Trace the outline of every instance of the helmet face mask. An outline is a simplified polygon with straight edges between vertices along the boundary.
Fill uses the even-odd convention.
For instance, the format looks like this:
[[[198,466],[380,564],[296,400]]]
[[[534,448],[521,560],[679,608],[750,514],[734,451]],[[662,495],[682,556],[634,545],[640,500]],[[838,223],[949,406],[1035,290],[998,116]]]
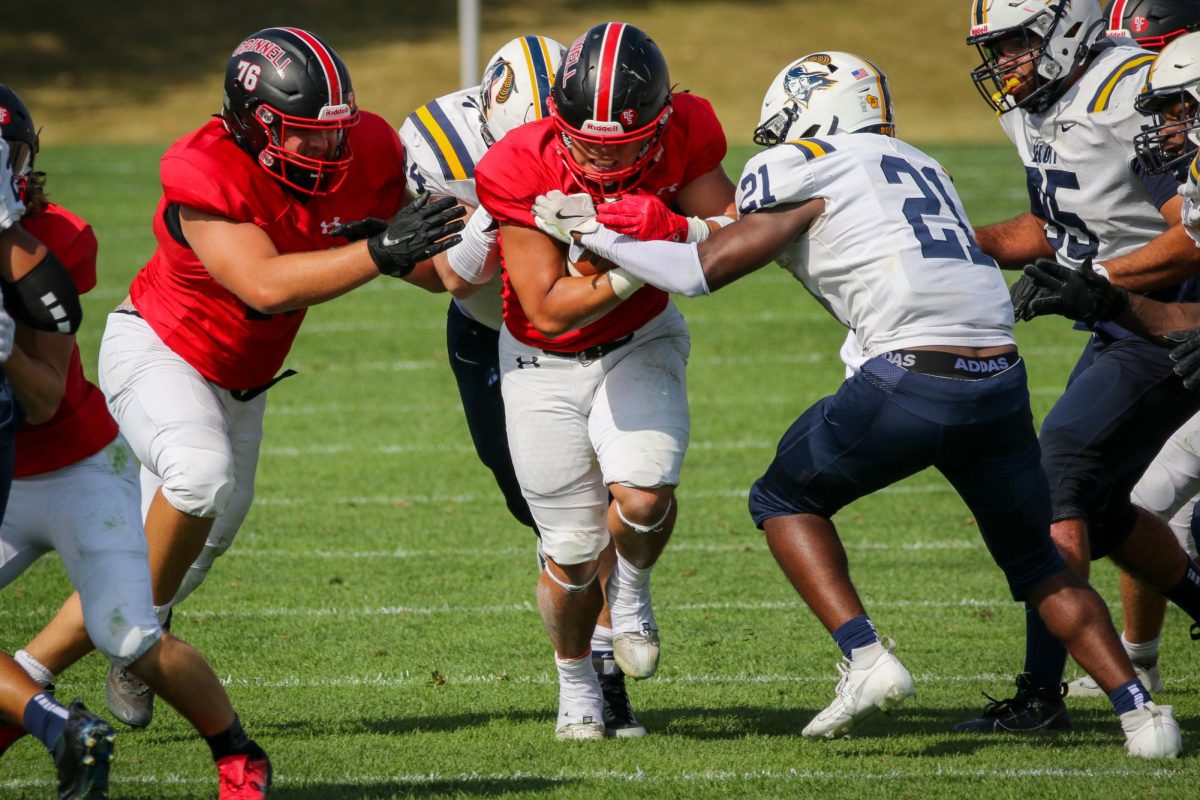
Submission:
[[[526,123],[544,118],[549,114],[548,104],[555,75],[566,49],[560,43],[547,37],[530,35],[511,40],[498,50],[488,62],[481,82],[479,95],[480,117],[480,133],[486,145],[490,148],[511,130]]]
[[[760,146],[771,147],[789,140],[840,133],[869,132],[895,136],[895,120],[889,85],[886,76],[872,63],[849,53],[830,51],[806,55],[788,65],[773,80],[766,93],[753,139]]]
[[[346,132],[360,120],[348,71],[338,55],[316,35],[296,28],[269,28],[251,35],[234,50],[226,69],[224,106],[221,117],[238,144],[277,180],[298,193],[317,196],[335,191],[344,181],[353,157]]]
[[[1032,0],[1014,4],[1004,0],[972,0],[972,25],[967,43],[977,48],[982,63],[971,72],[972,80],[985,101],[1000,115],[1020,107],[1035,114],[1045,111],[1056,101],[1068,77],[1086,58],[1091,45],[1098,39],[1103,25],[1096,0]]]
[[[5,85],[0,83],[0,134],[9,144],[9,166],[12,172],[20,198],[24,201],[30,178],[33,174],[36,157],[40,147],[40,138],[30,113],[20,97]]]
[[[1152,175],[1179,169],[1191,159],[1200,144],[1200,31],[1176,39],[1164,48],[1156,60],[1136,104],[1138,111],[1152,118],[1153,122],[1134,138],[1135,151],[1143,167]]]
[[[612,196],[634,189],[662,154],[661,136],[671,116],[671,90],[668,67],[657,44],[644,33],[631,25],[612,22],[595,25],[572,43],[559,67],[548,107],[559,133],[557,144],[567,167],[584,188],[596,196]],[[596,168],[595,161],[611,161],[616,148],[625,156],[624,147],[638,142],[630,164]]]

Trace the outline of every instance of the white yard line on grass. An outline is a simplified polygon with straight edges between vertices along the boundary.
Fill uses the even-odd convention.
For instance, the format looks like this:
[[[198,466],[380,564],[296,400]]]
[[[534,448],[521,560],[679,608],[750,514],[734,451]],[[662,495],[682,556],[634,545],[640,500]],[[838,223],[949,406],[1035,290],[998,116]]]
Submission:
[[[574,783],[586,781],[614,781],[643,784],[696,783],[735,783],[761,781],[897,782],[935,778],[962,780],[1016,779],[1074,779],[1091,781],[1118,778],[1166,778],[1186,776],[1191,771],[1184,769],[1139,769],[1120,767],[1102,769],[1050,768],[996,769],[945,768],[937,767],[917,769],[895,769],[878,772],[863,771],[860,767],[850,770],[766,770],[740,771],[724,770],[665,772],[638,769],[634,771],[587,770],[550,772],[519,771],[490,773],[415,773],[308,775],[290,774],[285,768],[274,775],[273,785],[300,788],[314,786],[341,787],[365,787],[394,785],[429,786],[440,784],[476,784],[545,782],[550,783]],[[117,786],[188,786],[213,784],[212,775],[192,776],[170,773],[162,775],[113,775],[111,784]],[[56,783],[49,778],[0,780],[0,789],[15,791],[53,787]]]

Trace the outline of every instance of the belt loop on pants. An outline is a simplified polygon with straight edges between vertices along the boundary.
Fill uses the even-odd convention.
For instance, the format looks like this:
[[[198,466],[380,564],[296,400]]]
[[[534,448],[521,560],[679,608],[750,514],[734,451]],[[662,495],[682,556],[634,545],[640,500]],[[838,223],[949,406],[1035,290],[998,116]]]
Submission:
[[[592,346],[580,351],[563,351],[541,350],[546,356],[574,359],[584,363],[594,362],[613,352],[631,341],[634,337],[633,332],[622,337]]]

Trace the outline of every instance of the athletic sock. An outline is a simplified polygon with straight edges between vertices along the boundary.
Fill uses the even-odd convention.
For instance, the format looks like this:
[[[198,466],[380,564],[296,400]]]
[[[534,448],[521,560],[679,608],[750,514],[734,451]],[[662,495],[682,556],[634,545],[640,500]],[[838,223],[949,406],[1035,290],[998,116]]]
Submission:
[[[880,640],[874,625],[868,615],[861,615],[848,621],[835,630],[831,635],[847,660],[851,660],[854,649],[868,646]]]
[[[1148,668],[1154,666],[1158,660],[1158,653],[1161,641],[1161,636],[1142,643],[1132,643],[1126,637],[1123,631],[1121,637],[1121,642],[1131,661],[1136,665]]]
[[[23,649],[17,651],[12,658],[20,666],[39,687],[44,689],[53,685],[56,676],[35,658]]]
[[[210,748],[214,762],[233,755],[248,755],[252,759],[261,759],[266,757],[265,752],[252,740],[246,734],[239,719],[235,713],[235,718],[228,729],[212,736],[204,737],[206,742]]]
[[[1178,584],[1170,590],[1163,593],[1165,597],[1179,607],[1192,618],[1194,622],[1200,623],[1200,567],[1192,560],[1188,558],[1186,571]]]
[[[1108,694],[1110,700],[1116,713],[1120,715],[1140,708],[1152,700],[1150,693],[1140,681],[1136,678],[1123,684]]]
[[[46,692],[41,692],[30,699],[23,712],[23,723],[26,730],[53,752],[54,746],[65,728],[69,715],[69,710]]]
[[[595,628],[592,636],[590,645],[594,653],[598,651],[607,651],[611,652],[613,648],[613,631],[610,627],[602,626],[598,624]]]
[[[1032,684],[1037,687],[1056,690],[1060,687],[1067,658],[1067,651],[1047,627],[1034,606],[1026,603],[1026,648],[1024,670],[1029,676]]]

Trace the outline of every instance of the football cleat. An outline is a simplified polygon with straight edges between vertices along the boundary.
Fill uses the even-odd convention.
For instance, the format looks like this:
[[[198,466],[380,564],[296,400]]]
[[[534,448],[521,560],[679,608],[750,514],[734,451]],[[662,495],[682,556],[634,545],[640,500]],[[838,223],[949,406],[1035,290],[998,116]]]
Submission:
[[[559,688],[559,708],[556,729],[556,738],[560,740],[584,740],[603,739],[605,734],[603,719],[604,700],[598,678],[594,671],[590,671],[585,679],[566,679],[560,673]]]
[[[852,659],[844,659],[836,664],[840,677],[833,702],[809,722],[802,731],[804,736],[830,739],[848,736],[852,729],[862,720],[879,711],[889,711],[902,705],[904,701],[915,696],[914,682],[909,672],[893,654],[896,645],[888,638],[851,651]]]
[[[624,675],[613,659],[610,653],[600,653],[593,651],[592,659],[603,695],[603,703],[602,716],[605,736],[616,738],[633,738],[647,736],[647,729],[636,720],[626,688]]]
[[[248,754],[236,754],[219,759],[216,763],[219,780],[218,800],[262,800],[267,797],[272,778],[272,768],[269,758],[260,749],[261,757],[254,757]]]
[[[100,717],[88,711],[77,698],[68,708],[69,714],[66,725],[51,749],[58,775],[58,795],[61,800],[102,800],[107,797],[110,764],[112,760],[115,734],[111,726]]]
[[[653,627],[648,623],[643,623],[641,630],[635,632],[613,633],[613,652],[616,663],[626,675],[639,680],[649,678],[656,672],[660,656],[660,641],[657,628]]]
[[[1129,755],[1142,758],[1161,758],[1170,759],[1177,758],[1182,752],[1182,743],[1179,725],[1173,716],[1172,706],[1160,706],[1148,701],[1143,707],[1120,715],[1120,721],[1126,737],[1125,748]]]
[[[1140,681],[1145,688],[1154,693],[1163,691],[1163,682],[1157,662],[1149,665],[1145,665],[1134,662],[1133,666],[1136,678]],[[1084,675],[1068,684],[1068,696],[1075,697],[1107,697],[1107,695],[1090,675]]]
[[[1030,732],[1044,730],[1069,730],[1073,727],[1063,699],[1067,692],[1065,683],[1055,688],[1034,687],[1027,673],[1016,676],[1017,693],[1013,698],[998,701],[985,693],[990,701],[980,716],[960,723],[954,727],[954,731],[973,733],[1012,732]]]
[[[154,692],[147,684],[135,675],[127,671],[110,665],[108,676],[105,685],[105,699],[110,712],[120,721],[129,726],[137,728],[143,728],[149,725],[152,719],[153,711]]]

